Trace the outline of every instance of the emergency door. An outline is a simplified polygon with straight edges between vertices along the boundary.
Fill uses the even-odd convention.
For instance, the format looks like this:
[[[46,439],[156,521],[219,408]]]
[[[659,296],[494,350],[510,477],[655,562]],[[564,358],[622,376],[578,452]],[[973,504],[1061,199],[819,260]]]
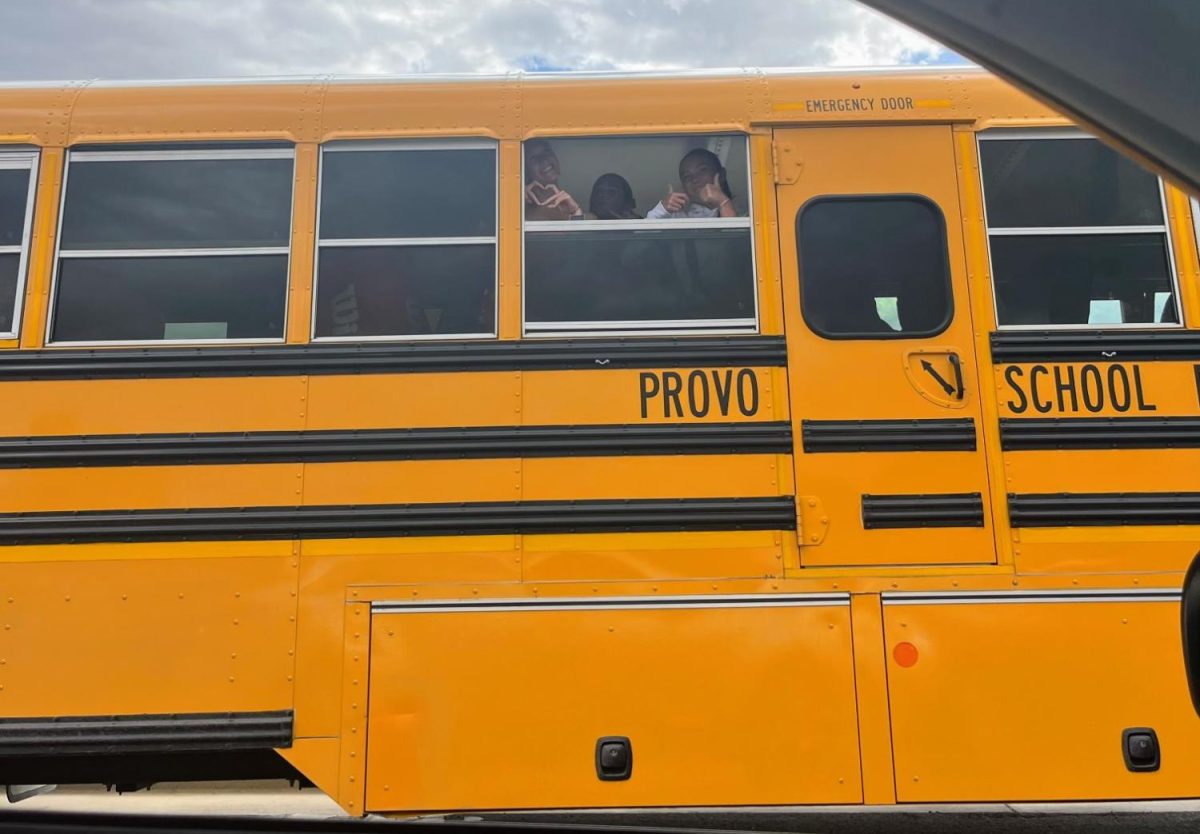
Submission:
[[[947,126],[797,129],[776,131],[777,191],[802,566],[838,565],[991,563],[995,560],[970,305],[968,299],[951,127]]]

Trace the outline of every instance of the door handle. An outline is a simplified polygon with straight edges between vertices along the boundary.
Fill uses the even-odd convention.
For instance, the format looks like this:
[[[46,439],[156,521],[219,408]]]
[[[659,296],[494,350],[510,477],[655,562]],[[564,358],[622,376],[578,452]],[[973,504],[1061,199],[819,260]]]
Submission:
[[[955,388],[954,395],[958,401],[963,401],[965,394],[964,380],[961,361],[957,353],[953,352],[948,354],[948,360],[953,369],[955,376]]]

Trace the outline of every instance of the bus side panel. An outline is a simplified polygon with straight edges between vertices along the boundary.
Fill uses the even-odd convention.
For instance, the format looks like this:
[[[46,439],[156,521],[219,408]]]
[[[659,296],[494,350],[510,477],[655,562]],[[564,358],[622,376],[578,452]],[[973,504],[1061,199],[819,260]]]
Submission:
[[[716,607],[656,610],[506,610],[424,613],[376,613],[372,618],[366,802],[369,812],[504,808],[769,804],[861,802],[849,608],[837,603],[810,607]],[[599,738],[624,735],[632,744],[632,774],[626,781],[601,781],[595,759]]]
[[[940,601],[902,604],[885,596],[884,619],[898,800],[902,802],[1064,800],[1183,797],[1200,795],[1200,726],[1189,702],[1180,649],[1178,602],[1131,594],[1094,602],[1065,594],[1052,601],[1013,593],[1000,602]],[[1154,772],[1130,772],[1123,756],[1123,730],[1152,727],[1161,745],[1161,768]]]
[[[1016,496],[1022,511],[1015,519],[1014,548],[1016,565],[1021,573],[1184,571],[1196,552],[1200,529],[1177,504],[1197,489],[1200,450],[1188,447],[1188,427],[1200,417],[1200,386],[1195,363],[1179,361],[1064,363],[1050,362],[1007,364],[997,376],[1004,470],[1008,491]],[[1078,495],[1119,504],[1120,510],[1090,518]],[[1048,512],[1057,518],[1052,523],[1038,520]]]
[[[289,541],[201,546],[208,553],[225,548],[227,555],[215,558],[196,555],[196,544],[123,545],[119,557],[113,547],[84,545],[6,550],[0,569],[4,628],[0,632],[0,678],[4,717],[43,717],[291,710],[297,569]],[[12,561],[38,550],[46,561]]]
[[[472,591],[497,583],[512,584],[520,582],[522,560],[517,535],[395,539],[307,540],[301,543],[299,618],[296,651],[296,705],[295,730],[297,738],[336,736],[339,732],[342,681],[329,671],[343,668],[346,662],[343,616],[350,585],[407,583],[414,588],[429,582],[464,582]]]

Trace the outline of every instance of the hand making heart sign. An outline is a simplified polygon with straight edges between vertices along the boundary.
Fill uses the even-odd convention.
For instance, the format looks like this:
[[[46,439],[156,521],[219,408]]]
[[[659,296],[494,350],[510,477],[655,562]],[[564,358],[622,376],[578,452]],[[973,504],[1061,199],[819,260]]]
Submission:
[[[545,184],[534,181],[525,186],[526,202],[528,206],[536,207],[537,219],[549,220],[560,219],[569,219],[580,216],[582,212],[578,204],[571,195],[554,184]]]
[[[569,193],[558,187],[557,183],[560,173],[559,159],[547,140],[535,139],[527,142],[525,146],[525,171],[526,177],[525,198],[527,219],[540,220],[558,220],[581,219],[583,214],[578,204]]]

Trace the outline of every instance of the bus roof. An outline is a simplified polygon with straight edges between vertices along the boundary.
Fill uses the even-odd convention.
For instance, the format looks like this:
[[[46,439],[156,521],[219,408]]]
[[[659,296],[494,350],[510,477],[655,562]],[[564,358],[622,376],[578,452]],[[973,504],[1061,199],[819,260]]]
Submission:
[[[90,143],[264,139],[297,142],[391,136],[479,136],[519,140],[528,136],[750,130],[774,125],[872,123],[963,123],[977,128],[1005,125],[1063,125],[1066,119],[986,71],[975,67],[889,67],[857,69],[731,69],[648,72],[510,73],[502,75],[317,76],[144,81],[79,81],[0,84],[0,142],[55,147]]]

